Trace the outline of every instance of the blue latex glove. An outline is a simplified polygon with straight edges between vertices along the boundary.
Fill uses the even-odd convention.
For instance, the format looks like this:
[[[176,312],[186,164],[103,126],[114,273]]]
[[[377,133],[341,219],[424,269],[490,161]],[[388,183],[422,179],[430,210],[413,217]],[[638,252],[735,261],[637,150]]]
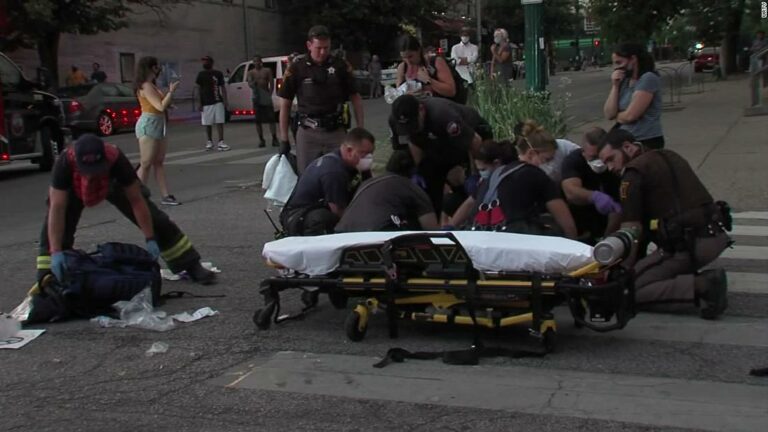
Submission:
[[[599,213],[605,215],[612,213],[621,213],[621,208],[620,204],[616,203],[610,196],[602,192],[598,191],[593,191],[590,199]]]
[[[413,174],[410,179],[412,183],[416,185],[425,190],[426,190],[427,186],[426,179],[425,181],[424,177],[419,174]]]
[[[59,282],[63,282],[67,272],[64,253],[61,251],[55,252],[51,255],[51,270],[54,275]]]
[[[153,258],[155,260],[157,260],[160,256],[160,249],[157,243],[154,239],[148,239],[146,243],[146,249],[150,254]]]

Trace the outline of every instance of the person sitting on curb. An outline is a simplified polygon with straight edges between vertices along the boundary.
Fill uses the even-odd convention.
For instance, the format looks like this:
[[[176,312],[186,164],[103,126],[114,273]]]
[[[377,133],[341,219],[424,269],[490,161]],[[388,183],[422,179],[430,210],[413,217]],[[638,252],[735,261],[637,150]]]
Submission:
[[[205,285],[216,282],[216,274],[200,266],[200,256],[189,239],[172,220],[149,199],[149,191],[139,180],[130,162],[120,149],[91,134],[85,134],[59,156],[53,169],[52,181],[48,195],[48,209],[42,229],[37,260],[37,280],[39,285],[45,276],[52,272],[59,281],[64,280],[67,271],[63,251],[73,247],[77,225],[84,208],[93,207],[106,200],[116,207],[123,215],[140,228],[146,240],[146,248],[155,259],[162,257],[172,272],[177,273],[186,271],[193,281]]]
[[[375,140],[372,134],[363,128],[354,128],[348,132],[339,149],[318,158],[309,164],[300,177],[294,191],[280,214],[280,221],[286,234],[290,236],[313,236],[333,233],[336,225],[342,217],[362,178],[362,173],[369,173],[373,160],[373,152],[375,148]]]

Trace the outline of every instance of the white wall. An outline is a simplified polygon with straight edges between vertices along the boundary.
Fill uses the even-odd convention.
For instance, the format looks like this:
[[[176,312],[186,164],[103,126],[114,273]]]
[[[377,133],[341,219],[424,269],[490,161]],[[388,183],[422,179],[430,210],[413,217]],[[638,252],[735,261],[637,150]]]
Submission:
[[[228,68],[232,69],[246,58],[244,46],[242,2],[231,3],[212,1],[197,1],[170,9],[163,23],[152,11],[145,11],[132,16],[129,27],[116,32],[96,34],[91,36],[64,34],[61,39],[59,53],[59,76],[62,83],[72,65],[76,65],[90,76],[92,62],[100,63],[110,82],[119,82],[121,78],[119,64],[120,53],[133,53],[136,61],[143,56],[149,55],[157,57],[161,63],[170,62],[177,65],[181,78],[180,97],[191,96],[195,78],[201,67],[200,58],[205,55],[213,56],[216,68],[224,72]],[[290,52],[283,36],[284,32],[281,16],[274,10],[264,9],[265,0],[246,0],[247,8],[249,57],[258,52],[265,56],[286,54]],[[36,52],[31,50],[20,50],[8,54],[23,66],[27,76],[34,77],[36,68],[39,64]]]

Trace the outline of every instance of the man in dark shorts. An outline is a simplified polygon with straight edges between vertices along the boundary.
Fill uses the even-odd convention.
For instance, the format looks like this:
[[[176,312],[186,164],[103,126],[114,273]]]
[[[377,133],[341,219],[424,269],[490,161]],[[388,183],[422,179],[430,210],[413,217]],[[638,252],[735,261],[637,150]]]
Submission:
[[[266,123],[269,127],[272,138],[272,146],[275,147],[279,146],[279,141],[276,135],[276,117],[272,100],[274,82],[271,69],[263,66],[262,58],[259,54],[253,57],[253,68],[249,70],[247,77],[247,81],[253,92],[252,98],[257,132],[260,140],[259,147],[262,148],[266,146],[262,125]]]
[[[73,247],[77,225],[84,208],[94,206],[106,200],[112,204],[125,216],[140,228],[146,240],[147,250],[155,257],[162,257],[172,272],[177,273],[184,271],[195,281],[202,284],[215,283],[215,274],[200,265],[200,256],[188,238],[170,218],[149,200],[149,190],[141,184],[130,162],[120,149],[104,142],[93,134],[85,134],[59,156],[53,169],[53,176],[48,196],[49,208],[42,229],[37,260],[38,282],[51,272],[60,280],[66,275],[63,251]]]
[[[436,230],[440,228],[430,200],[426,193],[409,179],[414,166],[410,153],[406,149],[393,152],[387,164],[385,174],[366,180],[360,186],[336,227],[336,232],[390,231],[395,230]]]

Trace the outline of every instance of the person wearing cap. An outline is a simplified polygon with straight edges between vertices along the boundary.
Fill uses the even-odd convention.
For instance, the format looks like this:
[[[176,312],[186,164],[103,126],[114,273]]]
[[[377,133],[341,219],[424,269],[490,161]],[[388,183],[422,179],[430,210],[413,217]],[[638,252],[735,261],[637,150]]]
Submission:
[[[93,207],[106,200],[116,207],[125,216],[140,228],[146,240],[146,248],[154,258],[162,257],[172,272],[177,273],[186,271],[193,280],[204,285],[215,282],[215,274],[200,265],[200,256],[188,238],[170,218],[149,200],[149,191],[139,180],[130,162],[120,149],[104,142],[93,134],[85,134],[59,156],[54,166],[48,196],[48,210],[42,228],[37,259],[38,283],[51,271],[59,281],[66,276],[63,251],[73,247],[77,225],[84,208]]]
[[[492,131],[490,126],[475,109],[443,98],[430,97],[419,99],[412,95],[402,95],[393,102],[389,123],[392,133],[392,142],[395,149],[407,147],[411,152],[416,168],[415,182],[422,183],[433,204],[437,215],[441,214],[444,187],[448,172],[456,166],[469,166],[471,153],[476,152],[482,141],[492,138]]]
[[[460,42],[452,47],[451,52],[451,59],[455,61],[456,66],[455,67],[457,72],[471,85],[474,81],[473,77],[475,65],[478,59],[478,47],[470,42],[471,29],[467,27],[462,27],[460,34]]]
[[[279,122],[281,143],[280,151],[283,155],[291,151],[288,134],[291,109],[293,100],[297,97],[299,126],[296,136],[296,153],[298,169],[300,173],[313,161],[320,156],[337,150],[345,136],[348,121],[345,117],[345,103],[351,101],[357,127],[364,127],[362,98],[357,91],[351,65],[344,60],[330,55],[331,39],[329,30],[324,26],[314,26],[309,30],[306,45],[308,53],[297,57],[289,66],[283,78],[283,82],[278,94],[280,98],[280,109]]]
[[[212,138],[212,127],[215,123],[217,130],[218,142],[215,148],[219,151],[229,151],[231,147],[224,143],[224,124],[226,120],[227,96],[225,82],[223,72],[213,69],[214,61],[212,57],[206,56],[201,58],[203,70],[198,73],[195,82],[199,89],[198,93],[202,114],[201,119],[206,131],[207,141],[205,148],[207,150],[213,150],[214,146]]]
[[[598,157],[598,146],[606,137],[606,131],[599,127],[595,127],[584,133],[580,150],[569,153],[562,161],[561,175],[562,179],[560,183],[577,227],[579,238],[592,245],[596,244],[598,240],[614,232],[618,229],[621,217],[621,207],[619,203],[619,181],[617,177],[607,171],[606,167]]]
[[[375,148],[375,139],[370,132],[362,128],[354,128],[346,134],[339,149],[318,158],[309,165],[299,179],[294,191],[280,214],[280,221],[287,235],[292,236],[296,235],[305,236],[329,234],[334,232],[334,228],[344,213],[362,179],[364,173],[370,172]]]
[[[701,305],[700,316],[705,319],[715,319],[727,309],[727,277],[723,268],[699,270],[716,259],[732,242],[727,233],[731,228],[730,208],[722,201],[714,202],[712,197],[686,160],[676,153],[667,149],[647,150],[630,132],[615,127],[598,147],[598,156],[611,172],[621,177],[619,192],[622,209],[621,229],[628,231],[641,242],[634,242],[630,256],[621,265],[633,268],[635,275],[635,302],[641,308],[663,303],[685,303]],[[639,246],[645,238],[649,238],[658,246],[657,250],[637,261]]]

